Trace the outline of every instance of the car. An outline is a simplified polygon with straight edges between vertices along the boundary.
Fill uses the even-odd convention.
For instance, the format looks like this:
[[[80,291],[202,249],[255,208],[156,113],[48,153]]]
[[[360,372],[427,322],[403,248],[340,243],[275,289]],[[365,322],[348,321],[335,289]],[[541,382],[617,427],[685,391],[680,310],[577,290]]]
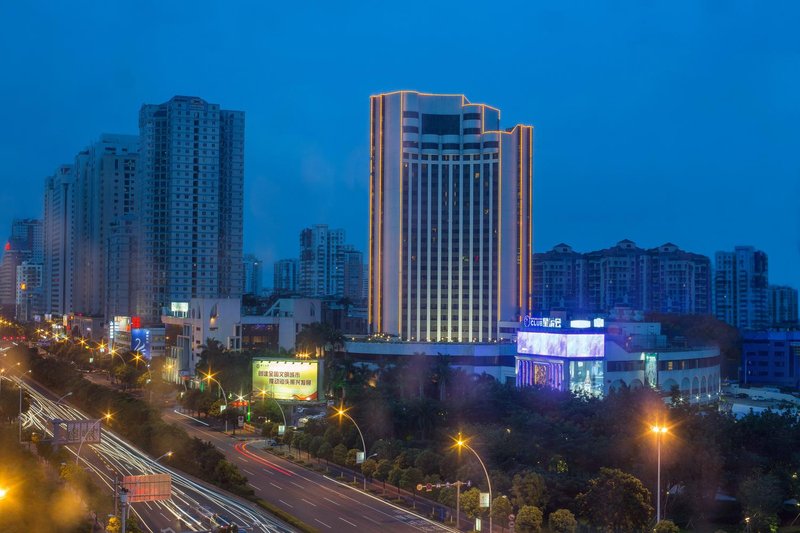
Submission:
[[[273,438],[269,438],[265,439],[265,446],[277,446],[277,441]]]

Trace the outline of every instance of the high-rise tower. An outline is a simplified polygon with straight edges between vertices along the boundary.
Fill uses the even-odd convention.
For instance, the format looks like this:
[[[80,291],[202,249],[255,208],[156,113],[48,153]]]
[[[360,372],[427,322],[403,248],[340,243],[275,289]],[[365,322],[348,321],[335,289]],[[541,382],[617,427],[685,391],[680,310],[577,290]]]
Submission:
[[[243,191],[244,169],[244,112],[227,111],[198,97],[176,96],[164,104],[142,106],[139,119],[140,135],[139,185],[140,230],[137,312],[146,322],[158,322],[162,310],[172,302],[187,302],[192,298],[233,298],[241,296],[243,285]]]
[[[491,342],[499,338],[499,321],[517,321],[531,309],[532,199],[533,127],[521,125],[502,131],[499,110],[488,105],[471,103],[462,95],[437,95],[403,91],[371,97],[369,284],[369,320],[372,332],[392,333],[408,340]]]

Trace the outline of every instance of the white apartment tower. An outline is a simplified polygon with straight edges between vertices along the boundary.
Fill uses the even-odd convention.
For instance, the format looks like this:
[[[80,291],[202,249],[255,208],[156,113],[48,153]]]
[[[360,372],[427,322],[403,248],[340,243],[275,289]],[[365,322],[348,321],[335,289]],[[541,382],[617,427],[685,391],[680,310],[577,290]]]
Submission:
[[[737,246],[733,252],[716,252],[715,257],[714,290],[714,311],[716,318],[740,329],[751,330],[765,329],[769,324],[768,291],[768,262],[766,254],[749,246]]]
[[[327,225],[319,224],[302,230],[300,236],[300,253],[298,277],[298,290],[302,295],[310,297],[341,296],[343,288],[343,276],[342,253],[348,248],[345,244],[345,233],[343,229],[330,229]]]
[[[176,96],[164,104],[142,106],[139,119],[140,134],[139,193],[141,225],[139,233],[141,237],[137,304],[137,313],[148,323],[157,323],[163,310],[173,302],[188,302],[194,298],[237,298],[241,296],[243,285],[243,193],[244,171],[244,112],[224,110],[197,97]]]
[[[369,319],[371,331],[398,335],[405,340],[476,342],[487,342],[499,339],[499,322],[519,321],[531,309],[533,219],[532,206],[533,127],[521,125],[501,130],[499,110],[488,105],[471,103],[462,95],[439,95],[402,91],[371,96],[370,208],[369,261]]]
[[[116,314],[130,314],[130,307],[121,310],[111,298],[119,296],[108,285],[116,285],[121,263],[136,262],[126,250],[117,250],[112,254],[109,249],[109,243],[121,220],[135,215],[135,185],[138,144],[138,137],[133,135],[103,134],[98,141],[92,144],[76,156],[74,167],[76,178],[76,209],[77,235],[75,256],[79,267],[74,270],[74,294],[72,311],[85,316],[102,316],[107,323]],[[112,308],[114,314],[108,315]],[[123,264],[122,269],[129,268]]]
[[[66,314],[73,309],[73,277],[75,266],[75,245],[77,237],[75,179],[74,165],[61,165],[54,174],[45,180],[43,229],[44,237],[44,266],[43,270],[44,288],[44,313]]]

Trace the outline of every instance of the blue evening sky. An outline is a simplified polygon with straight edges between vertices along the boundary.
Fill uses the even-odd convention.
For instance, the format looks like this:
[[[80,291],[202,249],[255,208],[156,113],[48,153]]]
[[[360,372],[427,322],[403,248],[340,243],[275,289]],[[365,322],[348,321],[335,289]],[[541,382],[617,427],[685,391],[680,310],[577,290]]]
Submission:
[[[8,228],[12,217],[41,216],[42,180],[103,132],[136,133],[139,105],[162,102],[177,94],[196,95],[246,114],[245,248],[268,261],[298,255],[298,231],[317,222],[345,228],[351,242],[366,252],[368,212],[368,95],[398,89],[465,93],[470,100],[500,107],[504,127],[526,122],[535,126],[535,249],[542,252],[563,241],[582,251],[607,247],[626,237],[648,248],[670,241],[687,250],[708,254],[740,244],[751,244],[769,253],[771,282],[800,286],[800,40],[797,36],[799,2],[689,1],[667,2],[618,1],[584,2],[319,2],[11,2],[0,3],[0,100],[4,108],[0,133],[0,228]],[[271,266],[265,274],[265,285],[271,286]]]

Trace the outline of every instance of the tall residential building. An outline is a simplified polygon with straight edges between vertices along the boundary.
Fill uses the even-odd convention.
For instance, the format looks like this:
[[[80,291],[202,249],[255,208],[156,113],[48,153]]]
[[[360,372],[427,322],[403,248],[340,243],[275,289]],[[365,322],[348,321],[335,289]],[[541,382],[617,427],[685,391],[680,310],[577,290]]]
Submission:
[[[551,251],[535,254],[533,258],[533,309],[544,311],[561,308],[577,310],[586,308],[586,261],[583,255],[575,251],[568,245],[562,243],[555,246]]]
[[[300,253],[298,277],[298,290],[302,295],[310,297],[341,296],[343,284],[342,252],[346,249],[344,229],[329,229],[327,225],[315,225],[300,232]]]
[[[733,252],[717,252],[715,256],[714,291],[714,313],[718,319],[738,328],[750,330],[766,328],[769,324],[768,295],[768,263],[766,254],[749,246],[737,246]]]
[[[780,326],[793,325],[798,323],[798,290],[791,287],[785,286],[769,285],[768,290],[768,299],[769,321],[769,326]]]
[[[371,97],[369,279],[369,321],[371,331],[397,335],[408,340],[491,342],[499,338],[499,322],[519,321],[531,308],[533,218],[532,203],[533,127],[521,125],[501,130],[499,109],[469,102],[464,95],[438,95],[401,91]]]
[[[262,273],[263,262],[252,254],[246,254],[243,258],[243,294],[261,295],[263,290]]]
[[[298,259],[283,259],[274,262],[273,283],[273,290],[277,293],[294,293],[298,291]]]
[[[75,261],[75,244],[77,240],[75,177],[74,165],[61,165],[52,176],[46,178],[44,192],[44,216],[43,220],[44,238],[44,266],[43,270],[44,286],[44,313],[64,314],[73,310],[73,277],[76,266]]]
[[[21,290],[17,278],[17,270],[20,265],[28,263],[41,265],[43,257],[43,246],[42,221],[37,219],[13,219],[11,229],[11,234],[4,248],[2,258],[0,262],[0,304],[5,312],[10,314],[15,311],[18,300],[18,294]]]
[[[363,293],[363,253],[356,250],[347,250],[342,253],[342,297],[346,298],[355,303],[362,303],[365,297]]]
[[[197,97],[175,96],[164,104],[142,106],[139,117],[140,139],[140,156],[137,172],[140,227],[138,292],[136,299],[137,314],[147,323],[158,323],[163,310],[173,302],[188,302],[194,298],[236,298],[241,296],[243,285],[243,258],[244,112],[228,111]]]
[[[18,321],[25,322],[30,322],[37,315],[43,313],[43,266],[41,262],[37,263],[30,260],[26,260],[16,267],[16,308],[15,316]]]
[[[108,313],[111,307],[118,308],[117,303],[109,300],[115,293],[108,288],[109,278],[120,268],[129,268],[118,263],[134,259],[126,254],[111,254],[108,249],[109,243],[121,220],[136,215],[135,185],[138,150],[138,137],[130,135],[103,134],[98,141],[90,145],[76,156],[74,167],[76,180],[75,186],[77,235],[75,256],[78,267],[74,270],[73,289],[73,305],[70,311],[86,316],[102,317],[106,323],[114,317]],[[131,310],[129,306],[124,314],[129,315]],[[116,284],[117,280],[112,279],[109,283]]]
[[[711,265],[708,257],[683,251],[671,243],[645,250],[629,240],[623,240],[611,248],[580,254],[565,244],[558,244],[552,251],[534,254],[534,280],[533,287],[534,309],[543,312],[561,308],[576,311],[607,312],[619,305],[639,310],[681,314],[711,314]]]

